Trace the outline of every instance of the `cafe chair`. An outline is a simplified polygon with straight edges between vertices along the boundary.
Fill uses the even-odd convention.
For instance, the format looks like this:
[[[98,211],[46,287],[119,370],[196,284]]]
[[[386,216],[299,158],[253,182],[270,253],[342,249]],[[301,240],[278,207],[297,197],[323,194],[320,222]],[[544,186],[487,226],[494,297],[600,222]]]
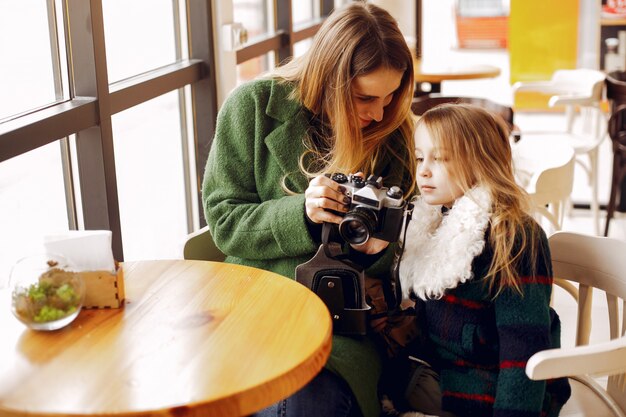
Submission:
[[[563,138],[571,144],[577,156],[576,160],[587,174],[589,184],[591,188],[591,208],[594,219],[595,234],[599,234],[598,175],[598,147],[606,135],[606,119],[600,106],[603,97],[605,74],[599,71],[588,69],[574,69],[572,70],[556,70],[549,81],[518,82],[513,85],[513,93],[520,92],[537,92],[551,96],[548,103],[550,107],[565,106],[566,113],[564,130],[552,132],[532,132],[525,129],[524,136],[539,136],[547,141],[557,137]]]
[[[526,366],[526,373],[531,380],[546,380],[568,376],[572,389],[572,396],[562,409],[560,416],[591,416],[596,417],[611,416],[626,417],[626,312],[626,241],[566,232],[558,232],[549,237],[555,285],[561,280],[578,285],[577,313],[575,346],[539,351],[531,357]],[[598,307],[592,316],[592,292],[605,296],[608,315],[598,315]],[[592,318],[596,327],[606,329],[606,340],[590,341]],[[606,388],[594,378],[607,377]],[[623,313],[620,319],[620,307]],[[604,301],[596,296],[596,300]]]
[[[626,105],[621,105],[612,114],[609,120],[609,137],[611,138],[613,151],[613,163],[611,187],[609,202],[607,208],[607,213],[604,236],[608,235],[610,221],[614,214],[616,208],[617,200],[623,180],[626,176]],[[624,196],[619,197],[624,199]]]
[[[519,129],[514,124],[514,110],[510,107],[484,98],[472,97],[450,96],[446,96],[439,94],[429,94],[413,98],[411,106],[411,110],[415,115],[420,116],[428,110],[440,104],[447,103],[462,103],[476,105],[502,117],[511,129],[511,134],[514,140],[518,141],[520,137]]]
[[[536,220],[543,226],[547,233],[561,230],[566,206],[573,188],[575,157],[574,149],[565,141],[556,139],[546,142],[541,139],[524,135],[522,140],[512,145],[512,154],[516,180],[526,191],[529,195]],[[548,222],[549,226],[544,226],[544,219]]]
[[[213,240],[208,226],[205,226],[197,231],[187,235],[183,248],[183,257],[187,260],[201,260],[221,262],[225,260],[226,256],[218,249]]]
[[[620,195],[622,184],[626,175],[626,102],[617,107],[612,113],[609,122],[608,132],[612,142],[613,156],[613,163],[611,185],[609,202],[607,208],[607,214],[604,232],[604,236],[608,236],[608,233],[610,221],[614,215],[618,199],[618,195],[622,200],[626,196]]]

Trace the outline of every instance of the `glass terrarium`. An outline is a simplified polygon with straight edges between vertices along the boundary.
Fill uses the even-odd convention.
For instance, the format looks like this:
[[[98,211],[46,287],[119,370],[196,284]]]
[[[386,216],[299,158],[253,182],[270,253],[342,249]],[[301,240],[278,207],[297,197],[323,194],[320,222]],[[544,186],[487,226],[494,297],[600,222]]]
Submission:
[[[85,293],[85,286],[80,274],[74,271],[63,257],[56,255],[34,255],[22,259],[13,266],[10,277],[12,296],[12,312],[18,319],[29,327],[36,330],[55,330],[65,326],[74,320],[78,315],[82,307]]]

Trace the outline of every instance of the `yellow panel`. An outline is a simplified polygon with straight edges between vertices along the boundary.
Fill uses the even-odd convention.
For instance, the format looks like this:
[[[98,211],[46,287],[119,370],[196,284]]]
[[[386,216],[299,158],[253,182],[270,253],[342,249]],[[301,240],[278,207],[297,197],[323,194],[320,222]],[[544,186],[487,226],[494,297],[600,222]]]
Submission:
[[[577,54],[579,8],[578,1],[568,0],[511,0],[509,27],[510,79],[511,83],[518,81],[548,80],[556,69],[569,69],[576,68]],[[540,97],[536,94],[520,93],[515,96],[515,109],[547,109],[547,100]]]

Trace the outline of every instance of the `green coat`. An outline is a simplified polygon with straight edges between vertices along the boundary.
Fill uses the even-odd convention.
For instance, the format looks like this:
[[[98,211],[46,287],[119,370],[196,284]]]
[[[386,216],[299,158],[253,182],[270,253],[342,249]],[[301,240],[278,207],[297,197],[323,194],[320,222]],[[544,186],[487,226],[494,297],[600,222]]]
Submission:
[[[310,128],[310,114],[299,102],[288,99],[293,87],[274,80],[255,80],[241,86],[231,93],[219,112],[215,136],[206,166],[202,189],[203,205],[206,219],[217,247],[227,255],[226,262],[251,266],[275,272],[293,279],[296,266],[310,259],[314,254],[318,246],[309,234],[305,218],[304,194],[309,180],[299,171],[298,162],[304,151],[303,139]],[[367,338],[358,339],[334,335],[332,352],[326,367],[342,376],[350,385],[365,417],[377,417],[380,411],[377,395],[377,383],[381,370],[380,358],[372,342]],[[391,164],[391,157],[384,157],[380,167],[391,166],[390,175],[384,180],[387,186],[398,184],[403,177],[402,164]],[[368,270],[369,275],[382,275],[389,269],[392,250]],[[289,189],[300,194],[288,196],[281,186],[281,181],[287,175],[285,182]],[[394,149],[402,150],[401,141],[394,141]]]

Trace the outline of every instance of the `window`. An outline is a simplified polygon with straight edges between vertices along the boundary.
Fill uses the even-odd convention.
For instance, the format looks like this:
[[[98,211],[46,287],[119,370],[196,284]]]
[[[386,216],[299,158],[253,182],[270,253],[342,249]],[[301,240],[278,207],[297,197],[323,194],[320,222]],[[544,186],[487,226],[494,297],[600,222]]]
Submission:
[[[63,174],[64,170],[59,150],[59,143],[56,141],[29,152],[10,159],[0,164],[0,228],[2,235],[0,242],[0,288],[7,285],[11,266],[20,258],[40,252],[41,238],[45,234],[68,229],[68,219]]]
[[[249,59],[237,65],[237,83],[239,84],[251,80],[264,73],[274,68],[275,56],[274,51],[271,51],[266,54]]]
[[[325,17],[331,12],[335,2],[328,0],[315,1],[277,0],[270,2],[266,0],[233,0],[233,16],[234,20],[241,23],[248,31],[249,39],[247,43],[237,51],[238,77],[238,83],[254,78],[262,73],[270,70],[280,63],[291,57],[303,54],[310,45],[310,40],[316,33]],[[276,16],[274,22],[272,16]]]
[[[126,259],[175,258],[182,239],[188,233],[185,191],[183,133],[180,127],[179,91],[173,91],[113,115],[112,120],[115,155],[116,177],[117,181],[122,235]]]
[[[292,20],[294,25],[305,23],[319,17],[320,15],[319,6],[319,2],[312,0],[301,0],[299,1],[294,1],[292,11]]]
[[[113,232],[113,253],[117,260],[176,257],[186,234],[204,224],[198,191],[214,130],[217,108],[212,19],[212,2],[181,0],[135,0],[129,3],[112,0],[47,0],[40,2],[5,0],[0,3],[0,50],[9,56],[0,67],[0,89],[3,98],[0,104],[0,227],[7,238],[0,240],[0,275],[7,277],[10,266],[21,256],[30,254],[43,235],[69,229],[107,229]],[[236,18],[246,23],[250,40],[236,52],[240,82],[265,72],[296,52],[302,53],[334,5],[334,0],[231,0]]]
[[[63,39],[62,27],[57,27],[56,8],[49,2],[26,2],[18,0],[4,0],[0,6],[0,50],[3,56],[0,72],[0,120],[67,98],[69,92],[61,86],[67,86],[67,71],[62,71],[61,62],[66,62],[65,50],[60,50],[58,39]]]
[[[134,2],[65,0],[47,0],[43,2],[4,0],[0,5],[0,50],[16,59],[4,59],[0,71],[0,86],[3,98],[0,108],[0,224],[4,238],[0,242],[0,274],[5,278],[11,265],[20,256],[29,255],[44,234],[77,228],[113,230],[113,253],[118,260],[174,257],[185,235],[201,224],[197,180],[202,175],[217,113],[213,55],[211,2],[175,0],[138,0]]]
[[[177,22],[173,2],[169,0],[136,0],[124,2],[113,0],[102,0],[105,41],[107,54],[107,64],[108,78],[111,83],[176,62],[178,58],[176,41],[178,37],[176,30]]]

